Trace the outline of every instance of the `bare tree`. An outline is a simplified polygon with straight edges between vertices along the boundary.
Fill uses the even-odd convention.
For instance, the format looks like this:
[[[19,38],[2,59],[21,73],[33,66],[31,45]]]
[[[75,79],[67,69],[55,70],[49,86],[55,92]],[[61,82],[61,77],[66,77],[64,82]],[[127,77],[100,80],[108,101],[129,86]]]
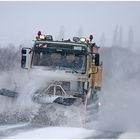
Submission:
[[[8,70],[16,68],[20,66],[20,49],[15,48],[15,46],[11,44],[10,43],[7,47],[1,48],[0,49],[0,57],[1,55],[0,64],[0,72],[3,71],[8,71]]]
[[[123,31],[121,26],[119,29],[119,30],[118,43],[119,43],[118,46],[121,47],[122,47],[123,43]]]
[[[66,27],[62,26],[61,25],[59,34],[58,38],[59,40],[63,40],[65,36],[65,28]]]
[[[113,34],[113,39],[112,46],[116,46],[114,47],[118,46],[118,26],[117,24]]]
[[[83,33],[83,29],[84,28],[80,27],[77,32],[77,37],[82,37]]]
[[[105,33],[103,32],[100,39],[100,44],[101,46],[105,46],[105,41],[106,41],[105,37]]]
[[[131,27],[129,28],[128,37],[128,46],[133,47],[134,43],[134,35],[133,28]]]

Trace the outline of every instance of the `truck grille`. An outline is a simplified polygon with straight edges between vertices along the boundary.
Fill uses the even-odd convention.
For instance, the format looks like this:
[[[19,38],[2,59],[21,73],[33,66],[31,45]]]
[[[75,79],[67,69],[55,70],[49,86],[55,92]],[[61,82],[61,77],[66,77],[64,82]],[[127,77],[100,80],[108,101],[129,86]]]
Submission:
[[[70,95],[71,94],[72,95],[76,93],[80,93],[79,94],[83,93],[83,83],[75,81],[69,81],[71,82],[65,81],[57,81],[53,84],[52,82],[52,85],[50,84],[51,85],[48,90],[48,94],[50,95],[54,94],[54,91],[55,93],[55,95],[64,95],[65,93]],[[56,84],[57,85],[56,88],[56,92],[55,92],[54,88]]]
[[[65,91],[70,91],[70,82],[62,81],[60,82],[62,87],[63,87]]]

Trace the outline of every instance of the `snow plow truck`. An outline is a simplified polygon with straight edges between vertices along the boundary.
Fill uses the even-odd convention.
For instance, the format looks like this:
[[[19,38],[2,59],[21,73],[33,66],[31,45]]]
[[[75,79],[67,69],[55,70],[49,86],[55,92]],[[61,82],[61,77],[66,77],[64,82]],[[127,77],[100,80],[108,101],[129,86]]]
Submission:
[[[34,44],[32,48],[22,48],[21,53],[22,54],[21,59],[21,67],[30,71],[34,69],[39,69],[43,68],[46,72],[49,71],[64,71],[67,75],[67,73],[75,77],[73,80],[66,79],[62,81],[54,80],[46,87],[44,89],[40,89],[35,92],[32,98],[33,102],[44,104],[51,103],[57,103],[62,105],[69,106],[73,104],[78,99],[80,99],[82,103],[86,106],[91,103],[95,103],[99,105],[99,99],[102,82],[102,78],[103,64],[100,60],[100,55],[98,51],[100,47],[97,46],[93,41],[93,37],[91,34],[88,39],[83,37],[73,37],[72,42],[70,39],[66,40],[60,40],[62,41],[53,40],[53,35],[43,35],[40,30],[37,34],[35,41],[34,39]],[[0,89],[0,95],[12,97],[13,98],[18,96],[18,92],[17,94],[16,91],[11,91],[4,89]]]

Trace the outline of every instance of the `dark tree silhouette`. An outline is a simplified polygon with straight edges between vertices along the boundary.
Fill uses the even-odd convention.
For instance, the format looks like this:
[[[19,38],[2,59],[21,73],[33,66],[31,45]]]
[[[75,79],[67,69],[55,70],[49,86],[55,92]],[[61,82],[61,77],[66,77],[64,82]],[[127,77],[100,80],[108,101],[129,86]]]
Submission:
[[[105,41],[106,41],[105,37],[105,33],[103,32],[100,39],[100,45],[104,47],[105,45]]]
[[[131,27],[129,28],[128,37],[128,47],[133,47],[134,43],[134,35],[133,28]]]
[[[118,46],[118,25],[116,25],[116,27],[114,31],[113,36],[112,46],[114,46],[114,47]]]
[[[82,37],[83,33],[83,29],[84,28],[80,27],[77,32],[77,37]]]
[[[118,43],[119,43],[118,46],[121,47],[122,47],[123,43],[123,31],[121,26],[119,29],[119,30]]]
[[[59,37],[58,35],[58,40],[60,40],[64,39],[65,35],[65,28],[66,27],[62,26],[60,28]]]
[[[20,54],[21,56],[20,51],[21,51],[20,48],[16,48],[14,45],[10,44],[6,47],[0,48],[0,57],[1,55],[0,64],[0,72],[2,71],[6,71],[17,68],[19,67],[20,69]]]

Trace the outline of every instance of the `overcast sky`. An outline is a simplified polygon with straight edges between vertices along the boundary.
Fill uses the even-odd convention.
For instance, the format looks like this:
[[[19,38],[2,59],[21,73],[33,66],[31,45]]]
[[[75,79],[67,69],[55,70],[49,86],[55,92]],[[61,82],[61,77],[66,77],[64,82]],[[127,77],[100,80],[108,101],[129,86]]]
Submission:
[[[94,35],[94,39],[97,44],[101,45],[101,36],[105,36],[105,46],[111,46],[113,38],[113,33],[117,25],[122,28],[123,36],[123,40],[125,43],[128,39],[128,32],[131,26],[133,30],[135,42],[139,42],[140,32],[140,1],[134,2],[104,2],[97,2],[93,1],[87,2],[77,2],[73,1],[69,2],[68,1],[56,2],[51,2],[47,1],[41,2],[32,2],[34,1],[28,2],[29,1],[21,2],[2,2],[1,0],[0,5],[0,44],[4,45],[11,43],[16,44],[20,44],[24,42],[28,42],[32,43],[32,41],[35,37],[37,31],[40,30],[46,34],[52,34],[56,40],[60,37],[60,29],[62,33],[64,30],[64,35],[65,39],[72,38],[73,36],[80,35],[88,37],[90,33]]]

